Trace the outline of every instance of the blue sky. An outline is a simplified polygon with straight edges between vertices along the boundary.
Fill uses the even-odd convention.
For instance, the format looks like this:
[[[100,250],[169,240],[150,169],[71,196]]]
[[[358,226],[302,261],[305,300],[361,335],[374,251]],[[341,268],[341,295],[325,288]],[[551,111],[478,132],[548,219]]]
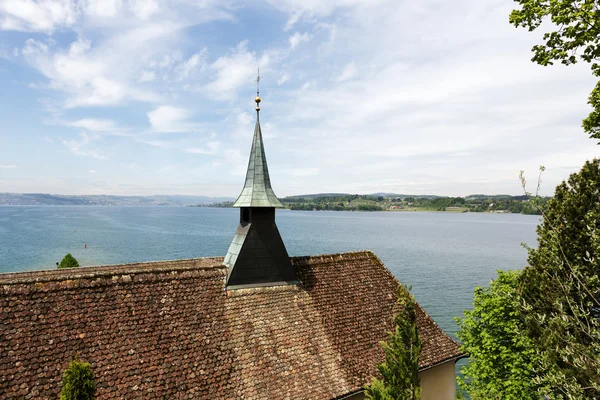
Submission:
[[[518,172],[523,169],[533,182],[540,164],[547,166],[541,191],[551,193],[555,185],[596,154],[598,146],[581,131],[580,123],[590,110],[585,99],[595,83],[587,66],[544,68],[531,63],[531,48],[542,34],[518,30],[507,23],[512,2],[504,0],[409,1],[365,0],[195,1],[187,0],[0,0],[0,192],[36,192],[70,194],[114,194],[131,195],[172,194],[236,196],[241,189],[255,121],[254,102],[256,68],[261,66],[262,126],[274,191],[280,196],[316,192],[389,193],[461,195],[476,193],[521,193]]]

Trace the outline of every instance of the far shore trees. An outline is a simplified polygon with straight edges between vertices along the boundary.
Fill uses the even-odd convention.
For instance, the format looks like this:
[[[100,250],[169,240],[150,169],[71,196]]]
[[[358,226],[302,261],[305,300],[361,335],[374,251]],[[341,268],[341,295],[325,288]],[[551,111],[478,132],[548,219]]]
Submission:
[[[421,350],[421,344],[417,327],[414,297],[410,293],[409,288],[402,286],[398,290],[398,300],[397,305],[399,310],[394,319],[394,331],[389,333],[388,341],[381,343],[385,353],[385,361],[377,366],[383,380],[373,378],[371,385],[365,387],[366,398],[372,400],[419,400],[421,391],[420,386],[418,362]]]
[[[74,268],[79,267],[79,264],[77,260],[69,253],[65,255],[65,256],[62,260],[58,266],[58,268],[62,269],[63,268]]]

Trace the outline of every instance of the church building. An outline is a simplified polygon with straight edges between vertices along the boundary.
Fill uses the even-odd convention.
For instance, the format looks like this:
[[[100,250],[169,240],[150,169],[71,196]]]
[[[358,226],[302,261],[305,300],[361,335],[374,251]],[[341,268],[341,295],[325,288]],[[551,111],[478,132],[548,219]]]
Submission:
[[[239,225],[225,257],[162,261],[56,270],[0,274],[0,399],[57,399],[60,393],[62,374],[74,356],[90,364],[95,376],[98,399],[363,399],[363,387],[377,374],[376,365],[384,360],[380,343],[391,330],[399,282],[371,251],[296,257],[290,257],[276,225],[276,209],[282,207],[271,186],[259,117],[261,98],[256,96],[257,117],[244,187],[233,206],[239,208]],[[444,333],[426,312],[417,304],[416,313],[422,348],[419,364],[423,400],[455,400],[455,361],[464,356],[457,342]]]

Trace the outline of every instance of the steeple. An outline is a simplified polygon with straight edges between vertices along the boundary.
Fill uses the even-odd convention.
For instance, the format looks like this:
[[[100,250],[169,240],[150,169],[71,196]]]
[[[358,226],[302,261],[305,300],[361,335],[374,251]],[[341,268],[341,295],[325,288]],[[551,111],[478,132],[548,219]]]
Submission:
[[[275,222],[275,209],[283,206],[276,196],[272,189],[268,170],[259,118],[260,106],[261,99],[259,95],[258,85],[260,80],[260,74],[257,78],[257,95],[255,99],[257,116],[247,173],[244,188],[233,206],[240,208],[240,223],[233,238],[224,261],[228,269],[227,287],[231,288],[235,287],[266,286],[296,283],[297,279],[286,249]]]
[[[257,105],[256,108],[257,115],[255,128],[244,188],[239,196],[233,205],[235,207],[269,207],[282,208],[283,206],[272,189],[268,169],[263,143],[259,117],[261,100],[258,89],[255,100]],[[257,81],[261,80],[259,75]]]

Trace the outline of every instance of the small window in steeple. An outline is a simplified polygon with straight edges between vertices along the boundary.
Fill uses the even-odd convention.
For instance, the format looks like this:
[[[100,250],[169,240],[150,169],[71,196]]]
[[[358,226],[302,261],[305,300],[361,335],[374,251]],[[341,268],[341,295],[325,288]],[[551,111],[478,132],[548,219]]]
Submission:
[[[246,207],[242,207],[241,210],[241,224],[245,225],[246,224],[250,222],[250,209]]]

